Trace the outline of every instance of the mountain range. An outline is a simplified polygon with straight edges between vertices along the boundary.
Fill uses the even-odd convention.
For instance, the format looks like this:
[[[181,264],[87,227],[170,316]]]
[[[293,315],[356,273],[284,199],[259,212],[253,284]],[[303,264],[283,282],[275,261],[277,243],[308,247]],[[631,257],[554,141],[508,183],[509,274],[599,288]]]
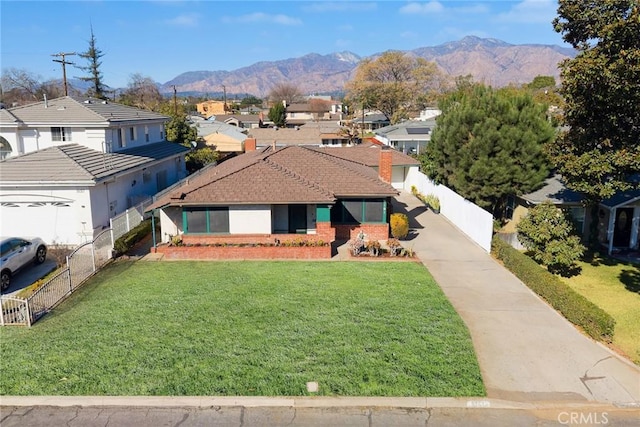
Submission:
[[[295,85],[304,93],[338,93],[343,91],[344,84],[352,78],[359,62],[364,58],[354,53],[346,51],[324,55],[312,53],[300,57],[274,61],[265,61],[231,71],[188,71],[159,86],[161,93],[172,93],[174,86],[179,93],[199,93],[218,94],[225,90],[227,94],[249,94],[264,98],[275,84],[285,82]],[[575,50],[554,45],[528,44],[514,45],[496,39],[467,36],[460,40],[435,46],[402,51],[406,54],[436,62],[443,71],[451,76],[472,75],[475,80],[497,87],[531,82],[537,75],[552,76],[559,82],[559,61],[575,56]],[[379,57],[380,52],[369,57]]]

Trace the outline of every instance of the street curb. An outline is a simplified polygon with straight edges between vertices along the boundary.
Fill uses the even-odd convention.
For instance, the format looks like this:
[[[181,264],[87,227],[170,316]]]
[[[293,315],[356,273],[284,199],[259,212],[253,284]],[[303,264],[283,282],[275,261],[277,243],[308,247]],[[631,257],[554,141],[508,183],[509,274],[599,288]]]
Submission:
[[[87,407],[110,407],[114,406],[129,407],[279,407],[314,408],[366,407],[371,408],[412,408],[417,409],[440,408],[497,409],[530,410],[588,408],[592,409],[625,410],[640,410],[640,403],[625,403],[621,404],[581,401],[542,401],[520,402],[478,397],[462,398],[440,397],[331,397],[315,396],[293,397],[275,397],[253,396],[246,397],[230,396],[34,396],[0,396],[0,406],[26,407],[37,406],[68,407],[72,406]]]

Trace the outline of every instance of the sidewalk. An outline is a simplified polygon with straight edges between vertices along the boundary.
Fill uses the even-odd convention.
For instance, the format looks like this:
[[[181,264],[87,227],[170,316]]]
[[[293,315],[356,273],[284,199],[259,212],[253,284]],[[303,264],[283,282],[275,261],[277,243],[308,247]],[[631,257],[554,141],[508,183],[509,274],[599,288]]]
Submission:
[[[433,276],[468,327],[473,341],[489,398],[519,401],[586,401],[624,404],[640,402],[640,368],[584,335],[531,291],[514,276],[443,217],[426,210],[420,201],[409,193],[403,192],[397,199],[395,212],[405,211],[410,217],[417,232],[412,240],[406,242],[406,246],[412,247]]]

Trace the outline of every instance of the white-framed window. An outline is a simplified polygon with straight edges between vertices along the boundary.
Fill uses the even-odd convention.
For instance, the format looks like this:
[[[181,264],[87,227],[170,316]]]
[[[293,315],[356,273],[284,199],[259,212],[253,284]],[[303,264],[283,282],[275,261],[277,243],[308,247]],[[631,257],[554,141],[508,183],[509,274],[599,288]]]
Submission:
[[[149,142],[150,138],[149,134],[149,130],[148,126],[146,126],[144,127],[145,135],[145,142]]]
[[[135,127],[130,127],[129,130],[129,140],[131,141],[135,141],[136,139],[136,131]]]
[[[59,142],[66,142],[71,141],[71,130],[70,128],[58,127],[51,127],[52,141]]]

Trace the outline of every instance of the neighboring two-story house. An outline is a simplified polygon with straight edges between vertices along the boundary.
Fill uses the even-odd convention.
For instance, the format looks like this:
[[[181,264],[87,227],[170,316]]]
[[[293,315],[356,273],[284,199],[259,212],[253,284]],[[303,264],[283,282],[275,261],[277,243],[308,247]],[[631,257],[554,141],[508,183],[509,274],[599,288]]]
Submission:
[[[48,243],[73,245],[91,240],[97,233],[109,227],[110,219],[186,176],[184,156],[189,149],[180,145],[166,141],[164,125],[170,118],[159,114],[92,98],[64,97],[0,111],[0,138],[4,159],[0,164],[0,234],[7,235],[40,236]]]

